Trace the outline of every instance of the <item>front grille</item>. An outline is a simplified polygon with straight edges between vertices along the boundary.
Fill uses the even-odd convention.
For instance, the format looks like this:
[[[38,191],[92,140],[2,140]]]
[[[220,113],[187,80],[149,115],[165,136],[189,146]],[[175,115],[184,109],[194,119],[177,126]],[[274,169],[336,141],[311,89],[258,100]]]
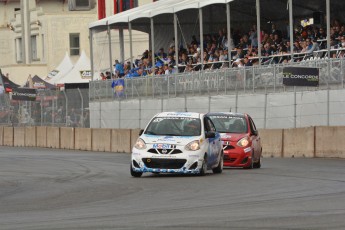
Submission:
[[[158,149],[152,148],[147,151],[154,154],[177,154],[182,153],[182,151],[178,149]]]
[[[228,150],[235,149],[235,147],[231,145],[223,145],[223,150]]]
[[[150,158],[143,158],[142,160],[146,166],[146,167],[150,168],[169,169],[179,169],[183,167],[186,162],[186,159],[168,159]]]
[[[227,161],[233,162],[237,159],[235,158],[230,158],[229,156],[225,155],[224,156],[224,160]]]

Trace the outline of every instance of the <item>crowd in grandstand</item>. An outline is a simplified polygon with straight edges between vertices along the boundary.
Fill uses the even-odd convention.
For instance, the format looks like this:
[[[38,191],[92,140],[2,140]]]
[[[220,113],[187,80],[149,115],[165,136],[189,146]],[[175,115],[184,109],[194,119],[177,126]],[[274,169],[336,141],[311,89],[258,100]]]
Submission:
[[[258,51],[258,33],[255,25],[246,33],[242,33],[238,30],[231,31],[230,49],[228,46],[227,29],[220,29],[217,33],[204,35],[203,40],[204,51],[202,60],[200,41],[193,35],[189,44],[179,45],[178,60],[175,60],[175,46],[174,39],[167,49],[161,48],[154,54],[155,66],[152,66],[152,50],[145,50],[140,58],[135,60],[132,67],[130,61],[122,64],[115,60],[113,75],[109,72],[102,74],[101,78],[106,79],[126,77],[133,77],[170,74],[177,72],[187,72],[211,69],[228,68],[230,64],[233,67],[237,67],[250,66],[259,64]],[[294,30],[294,43],[293,45],[294,61],[300,61],[306,57],[315,56],[322,57],[326,52],[327,44],[325,28],[317,25],[309,25],[304,27],[300,26]],[[270,30],[263,30],[260,32],[261,40],[261,55],[263,64],[280,63],[291,62],[289,31],[277,28],[275,24],[271,24]],[[331,51],[331,58],[344,57],[345,49],[345,24],[340,23],[337,19],[331,23],[330,34],[331,48],[338,51]]]

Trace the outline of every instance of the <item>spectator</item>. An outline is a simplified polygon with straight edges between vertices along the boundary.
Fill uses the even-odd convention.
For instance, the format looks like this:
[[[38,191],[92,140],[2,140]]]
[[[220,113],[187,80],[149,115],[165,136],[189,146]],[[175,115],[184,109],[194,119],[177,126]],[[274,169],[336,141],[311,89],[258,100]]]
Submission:
[[[108,71],[106,71],[106,79],[110,80],[111,78],[111,73]]]
[[[114,67],[115,65],[114,70],[114,75],[118,77],[123,77],[124,75],[124,69],[122,64],[116,59],[115,62]]]
[[[309,53],[313,53],[315,51],[319,50],[319,46],[316,39],[312,39],[314,40],[311,42],[309,40],[309,45],[307,47],[307,51],[305,52]]]
[[[244,65],[245,67],[252,66],[253,65],[251,61],[250,61],[248,57],[244,57],[244,61],[243,59]]]
[[[252,29],[249,33],[249,38],[251,42],[251,46],[255,48],[259,47],[258,46],[258,39],[256,25],[254,25],[253,24]]]
[[[162,60],[167,58],[167,54],[164,52],[164,48],[160,48],[158,54],[157,52],[157,57]]]
[[[271,30],[271,34],[273,34],[274,36],[274,34],[278,35],[279,38],[282,38],[282,32],[278,29],[277,29],[275,24],[273,23],[272,22]]]
[[[106,80],[107,78],[103,72],[101,72],[100,75],[100,80]]]
[[[294,44],[294,52],[296,53],[300,53],[302,51],[302,47],[299,41],[297,39]]]

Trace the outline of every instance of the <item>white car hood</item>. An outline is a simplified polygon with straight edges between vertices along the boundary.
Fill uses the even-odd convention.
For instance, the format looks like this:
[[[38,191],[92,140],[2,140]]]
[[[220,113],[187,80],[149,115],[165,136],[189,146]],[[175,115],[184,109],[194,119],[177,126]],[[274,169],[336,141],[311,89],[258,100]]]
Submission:
[[[152,135],[144,134],[139,138],[143,139],[146,144],[167,144],[182,145],[186,145],[189,143],[194,140],[200,140],[200,136],[164,136]]]

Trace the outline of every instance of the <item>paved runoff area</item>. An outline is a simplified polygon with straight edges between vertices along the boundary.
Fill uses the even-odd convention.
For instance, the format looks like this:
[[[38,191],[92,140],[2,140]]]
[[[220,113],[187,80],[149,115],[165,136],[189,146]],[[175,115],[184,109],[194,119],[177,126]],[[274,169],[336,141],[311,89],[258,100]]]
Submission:
[[[80,229],[84,230],[107,229],[260,229],[345,229],[345,159],[295,158],[263,158],[263,168],[250,170],[236,169],[225,169],[222,174],[215,175],[210,172],[204,177],[180,175],[163,175],[145,174],[140,178],[132,178],[129,173],[130,155],[125,154],[30,148],[20,148],[0,147],[0,230],[15,230]]]

